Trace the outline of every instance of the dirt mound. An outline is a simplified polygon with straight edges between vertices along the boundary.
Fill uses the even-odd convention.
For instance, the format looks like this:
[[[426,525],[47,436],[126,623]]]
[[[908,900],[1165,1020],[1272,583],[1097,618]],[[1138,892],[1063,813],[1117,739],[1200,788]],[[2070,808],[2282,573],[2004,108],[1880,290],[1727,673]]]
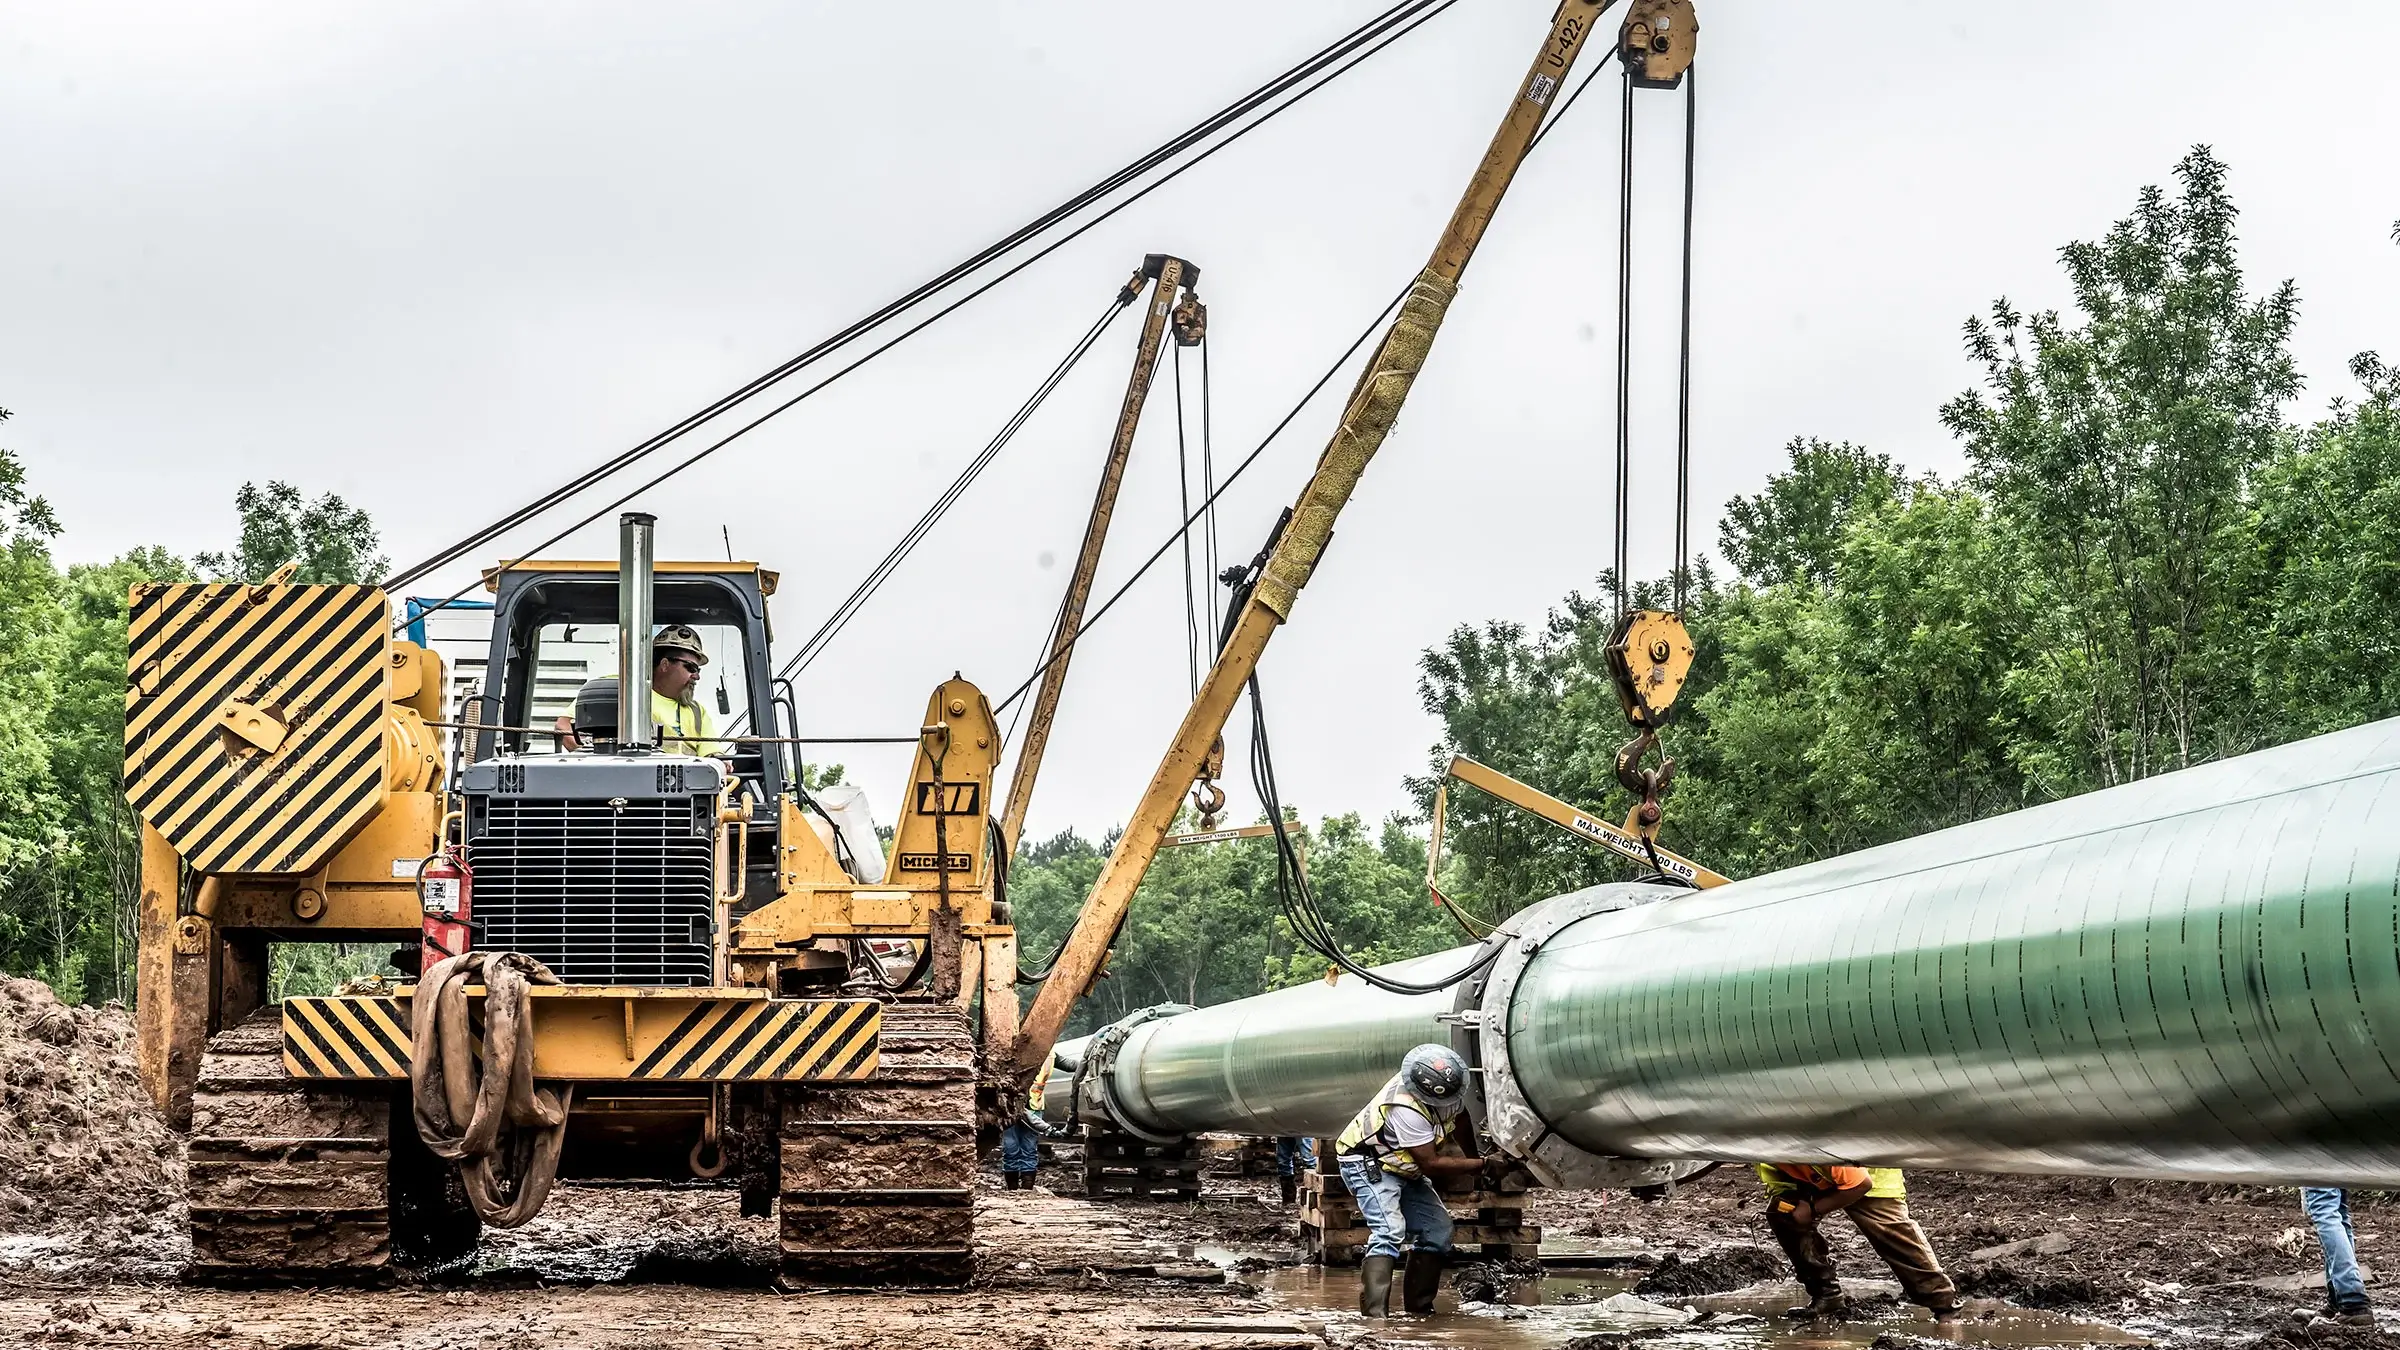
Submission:
[[[39,981],[0,976],[0,1237],[78,1226],[146,1228],[183,1196],[182,1146],[140,1089],[135,1063],[133,1020],[119,1004],[100,1008],[65,1006]]]
[[[1726,1292],[1770,1280],[1790,1278],[1789,1268],[1776,1251],[1758,1246],[1732,1246],[1688,1258],[1670,1253],[1633,1288],[1642,1297],[1699,1295]]]

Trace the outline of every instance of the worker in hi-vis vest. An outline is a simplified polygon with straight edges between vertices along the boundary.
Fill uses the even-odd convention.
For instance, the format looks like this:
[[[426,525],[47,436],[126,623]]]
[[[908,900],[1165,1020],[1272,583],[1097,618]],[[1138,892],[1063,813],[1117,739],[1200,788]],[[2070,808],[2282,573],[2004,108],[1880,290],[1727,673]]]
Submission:
[[[1840,1284],[1831,1250],[1819,1228],[1824,1217],[1844,1212],[1899,1281],[1906,1298],[1928,1308],[1938,1323],[1960,1321],[1962,1299],[1907,1209],[1905,1180],[1901,1169],[1784,1163],[1757,1165],[1756,1170],[1769,1196],[1768,1224],[1798,1273],[1811,1302],[1786,1311],[1785,1316],[1797,1320],[1839,1319],[1853,1315],[1854,1305]]]
[[[1414,1316],[1431,1314],[1454,1228],[1443,1199],[1429,1177],[1483,1173],[1488,1165],[1474,1156],[1443,1156],[1438,1149],[1452,1137],[1465,1103],[1466,1065],[1447,1045],[1425,1044],[1408,1051],[1398,1072],[1352,1120],[1334,1143],[1340,1172],[1371,1232],[1362,1265],[1361,1312],[1368,1317],[1385,1317],[1395,1270],[1405,1248],[1404,1309]]]

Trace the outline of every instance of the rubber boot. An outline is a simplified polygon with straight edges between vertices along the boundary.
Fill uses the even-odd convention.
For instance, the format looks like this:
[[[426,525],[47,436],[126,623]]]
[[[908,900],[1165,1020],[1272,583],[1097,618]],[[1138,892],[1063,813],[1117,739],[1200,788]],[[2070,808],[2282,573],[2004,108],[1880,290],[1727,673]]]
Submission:
[[[1419,1248],[1409,1251],[1403,1279],[1403,1301],[1406,1312],[1414,1316],[1432,1316],[1446,1257],[1446,1252]]]
[[[1396,1262],[1392,1256],[1370,1255],[1362,1261],[1361,1275],[1360,1309],[1363,1316],[1379,1319],[1388,1316],[1388,1303]]]
[[[1783,1317],[1797,1321],[1838,1320],[1850,1317],[1855,1311],[1855,1304],[1846,1293],[1837,1291],[1816,1296],[1810,1303],[1785,1310]]]
[[[1281,1202],[1288,1205],[1297,1202],[1298,1184],[1296,1176],[1280,1176],[1279,1183],[1279,1191]]]

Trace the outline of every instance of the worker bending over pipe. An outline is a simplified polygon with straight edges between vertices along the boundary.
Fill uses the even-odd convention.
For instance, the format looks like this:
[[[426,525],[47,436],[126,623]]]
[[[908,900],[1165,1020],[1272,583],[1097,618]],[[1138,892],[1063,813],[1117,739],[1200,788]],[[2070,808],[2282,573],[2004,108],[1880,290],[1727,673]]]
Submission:
[[[1396,1266],[1405,1248],[1404,1308],[1411,1315],[1430,1315],[1451,1243],[1453,1223],[1431,1176],[1480,1174],[1488,1165],[1476,1156],[1441,1156],[1440,1145],[1452,1137],[1465,1104],[1466,1067],[1461,1057],[1446,1045],[1422,1044],[1407,1052],[1398,1071],[1351,1121],[1335,1142],[1340,1172],[1371,1232],[1363,1262],[1360,1303],[1363,1316],[1384,1318]]]

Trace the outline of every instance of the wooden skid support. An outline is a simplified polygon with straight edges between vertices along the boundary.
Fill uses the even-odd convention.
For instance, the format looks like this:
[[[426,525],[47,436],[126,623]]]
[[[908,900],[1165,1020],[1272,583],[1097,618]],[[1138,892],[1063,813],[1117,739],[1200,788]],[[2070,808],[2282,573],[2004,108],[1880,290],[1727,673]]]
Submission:
[[[1086,1126],[1083,1169],[1087,1197],[1096,1198],[1171,1199],[1188,1202],[1199,1198],[1202,1151],[1197,1138],[1170,1144],[1154,1144],[1120,1132],[1101,1130]]]
[[[1278,1174],[1274,1139],[1243,1136],[1234,1138],[1212,1137],[1205,1139],[1203,1149],[1208,1175],[1223,1177],[1272,1177]]]
[[[1531,1259],[1538,1257],[1542,1228],[1524,1223],[1526,1197],[1523,1191],[1493,1191],[1473,1178],[1441,1178],[1437,1183],[1454,1222],[1453,1249],[1490,1258]],[[1300,1176],[1300,1227],[1304,1252],[1310,1261],[1327,1266],[1357,1265],[1371,1233],[1338,1171],[1338,1162],[1328,1141],[1318,1141],[1319,1169]]]

